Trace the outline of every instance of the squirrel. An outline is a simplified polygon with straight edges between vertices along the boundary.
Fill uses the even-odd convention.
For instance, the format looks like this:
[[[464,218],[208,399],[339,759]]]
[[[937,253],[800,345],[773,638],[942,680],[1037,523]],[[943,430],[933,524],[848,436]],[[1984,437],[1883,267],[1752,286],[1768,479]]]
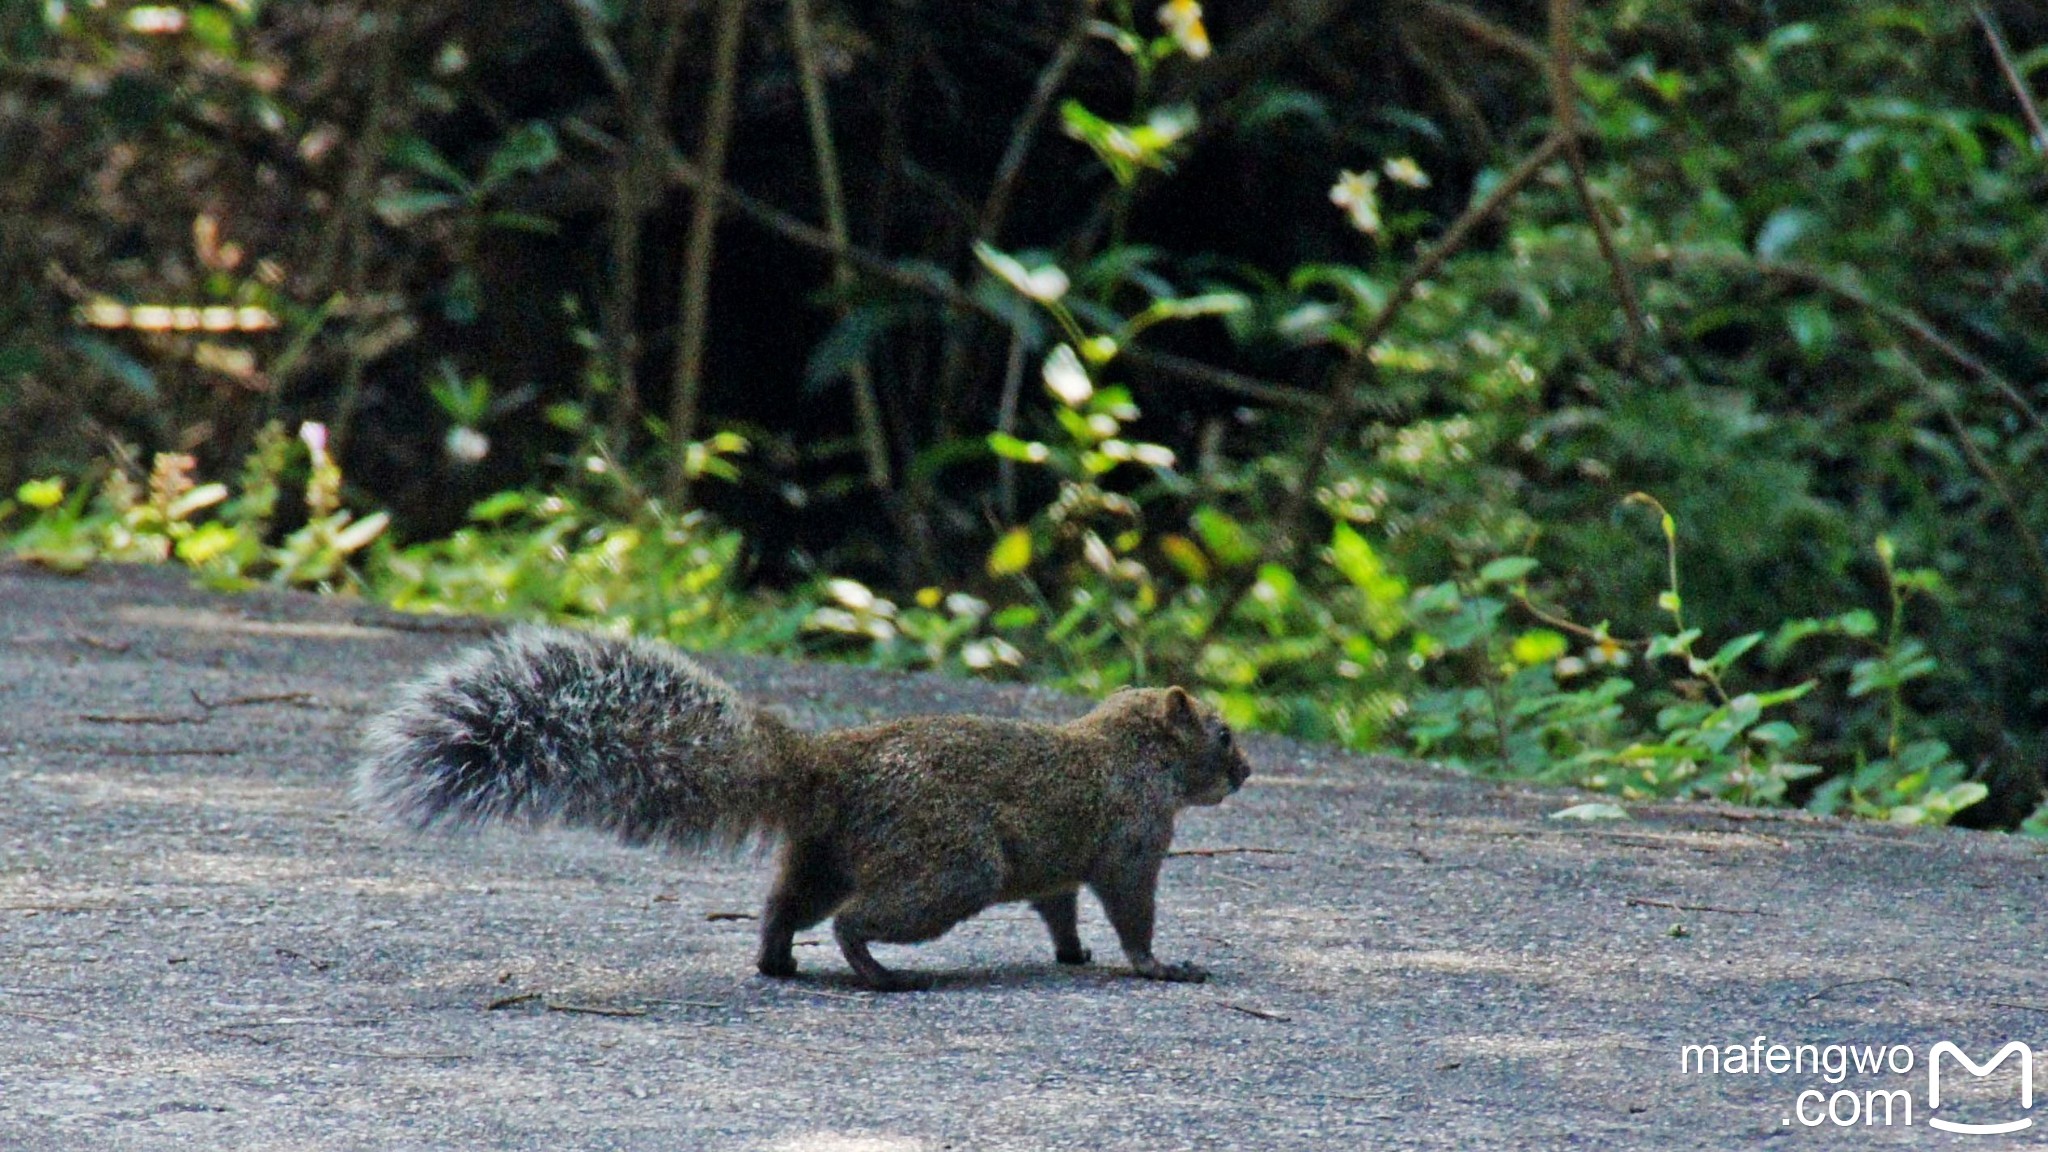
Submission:
[[[1218,803],[1243,785],[1251,769],[1218,713],[1180,688],[1119,690],[1076,721],[1052,724],[968,716],[929,716],[813,734],[799,731],[665,644],[525,625],[468,650],[405,688],[368,730],[354,794],[364,808],[418,828],[497,822],[595,828],[633,845],[655,843],[680,852],[737,846],[760,834],[777,843],[778,873],[761,919],[758,971],[779,979],[796,975],[793,936],[830,918],[842,954],[861,983],[880,992],[928,988],[930,977],[892,971],[873,959],[869,944],[928,942],[995,903],[1028,900],[1049,928],[1058,963],[1081,966],[1092,959],[1077,930],[1077,892],[1084,884],[1097,895],[1137,976],[1196,983],[1208,975],[1193,963],[1163,963],[1152,954],[1156,883],[1179,809]]]

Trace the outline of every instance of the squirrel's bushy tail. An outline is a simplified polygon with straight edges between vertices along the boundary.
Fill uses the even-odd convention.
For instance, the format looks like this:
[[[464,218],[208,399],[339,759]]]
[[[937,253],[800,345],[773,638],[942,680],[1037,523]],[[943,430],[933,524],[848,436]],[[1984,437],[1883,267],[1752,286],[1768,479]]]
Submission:
[[[785,777],[799,737],[777,719],[759,714],[721,681],[667,645],[526,626],[472,649],[402,689],[396,704],[369,728],[355,792],[362,805],[408,824],[554,823],[609,831],[628,843],[658,842],[680,849],[737,843],[754,832],[779,826],[794,783]]]

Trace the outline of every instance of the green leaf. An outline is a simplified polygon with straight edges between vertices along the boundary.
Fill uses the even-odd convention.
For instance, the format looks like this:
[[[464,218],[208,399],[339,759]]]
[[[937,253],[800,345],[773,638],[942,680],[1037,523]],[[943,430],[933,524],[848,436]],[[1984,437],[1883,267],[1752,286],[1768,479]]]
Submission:
[[[1027,441],[1005,433],[998,432],[987,435],[987,442],[991,450],[1000,457],[1028,464],[1042,464],[1049,458],[1050,452],[1045,444],[1033,441]]]
[[[462,197],[452,193],[429,190],[403,190],[379,196],[373,203],[373,209],[384,223],[394,228],[401,228],[425,216],[454,208],[463,203]]]
[[[443,184],[446,188],[467,196],[473,188],[469,179],[426,141],[417,136],[407,135],[393,141],[388,151],[388,159],[394,164],[426,176]]]
[[[1754,632],[1728,641],[1708,660],[1708,664],[1717,671],[1728,669],[1742,656],[1764,639],[1764,633]]]
[[[507,135],[486,161],[479,185],[480,190],[492,189],[516,174],[532,174],[547,167],[560,157],[560,147],[553,129],[544,122],[533,121],[522,125]]]
[[[1240,566],[1258,558],[1259,551],[1241,524],[1229,515],[1212,506],[1204,505],[1197,508],[1191,517],[1192,525],[1208,553],[1226,567]]]
[[[1818,360],[1835,346],[1837,328],[1831,312],[1827,305],[1819,301],[1802,301],[1787,308],[1785,314],[1787,326],[1795,342],[1809,360]]]
[[[506,491],[492,495],[470,508],[469,517],[472,521],[492,523],[526,511],[531,503],[526,494],[516,491]]]
[[[1533,558],[1517,556],[1500,558],[1486,564],[1480,571],[1479,580],[1482,585],[1517,583],[1522,580],[1539,566],[1539,562]]]
[[[991,626],[999,630],[1012,631],[1032,627],[1041,619],[1038,609],[1029,605],[1014,605],[996,612],[991,618]]]
[[[194,39],[219,56],[232,60],[237,56],[236,30],[233,20],[224,9],[211,5],[192,5],[187,10],[188,27]]]
[[[803,387],[806,395],[816,395],[871,358],[877,345],[890,330],[922,314],[920,309],[888,304],[877,304],[854,308],[845,313],[826,335],[814,345],[805,365]]]

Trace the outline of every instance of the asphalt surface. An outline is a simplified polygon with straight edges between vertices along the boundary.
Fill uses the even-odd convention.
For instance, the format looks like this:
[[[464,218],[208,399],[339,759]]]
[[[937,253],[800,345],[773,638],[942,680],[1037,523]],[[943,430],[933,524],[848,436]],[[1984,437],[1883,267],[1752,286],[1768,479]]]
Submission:
[[[773,982],[752,974],[753,915],[770,879],[765,859],[678,859],[570,834],[413,835],[379,826],[350,810],[345,788],[356,732],[395,682],[482,633],[479,624],[398,617],[345,600],[196,593],[174,572],[107,569],[77,579],[0,566],[0,1149],[740,1149],[776,1152],[1106,1149],[2018,1147],[2042,1143],[2044,1123],[1998,1138],[1936,1131],[1930,1118],[1987,1124],[2025,1119],[2013,1058],[1981,1080],[1947,1061],[1939,1111],[1929,1111],[1929,1052],[1946,1040],[1981,1062],[2011,1040],[2048,1052],[2048,978],[2042,974],[2044,849],[2021,839],[1689,806],[1636,807],[1626,823],[1548,819],[1581,799],[1268,738],[1247,742],[1258,775],[1224,806],[1185,815],[1162,885],[1158,954],[1211,968],[1208,985],[1161,985],[1128,977],[1100,911],[1084,899],[1083,928],[1098,965],[1061,969],[1027,908],[998,907],[932,945],[879,950],[883,963],[940,974],[936,991],[881,997],[854,986],[826,931],[800,937],[801,981]],[[743,690],[812,726],[956,709],[1058,719],[1082,706],[1050,693],[834,667],[712,659]],[[1832,1064],[1881,1053],[1890,1071],[1769,1070],[1773,1043]],[[1721,1048],[1719,1074],[1682,1066],[1684,1045]],[[1767,1068],[1731,1071],[1734,1044]]]

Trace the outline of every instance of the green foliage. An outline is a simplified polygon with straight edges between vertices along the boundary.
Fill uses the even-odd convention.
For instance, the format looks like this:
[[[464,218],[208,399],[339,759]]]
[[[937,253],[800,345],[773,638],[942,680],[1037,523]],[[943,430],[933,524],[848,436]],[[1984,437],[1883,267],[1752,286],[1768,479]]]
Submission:
[[[744,612],[731,582],[740,542],[736,534],[710,528],[702,514],[671,515],[650,503],[625,520],[611,519],[575,495],[512,492],[495,495],[473,508],[468,525],[444,539],[384,550],[371,565],[368,579],[371,592],[402,610],[506,615],[537,620],[566,620],[661,637],[695,646],[758,644],[777,630],[776,612]]]
[[[923,69],[848,9],[838,107],[851,252],[762,260],[780,278],[835,265],[780,297],[721,264],[713,313],[743,333],[800,329],[806,292],[837,315],[777,376],[729,344],[707,348],[707,397],[789,381],[788,410],[875,393],[858,450],[825,417],[729,434],[683,443],[658,419],[674,267],[643,256],[681,228],[641,145],[694,139],[632,101],[661,40],[651,6],[597,7],[560,50],[622,73],[563,107],[490,93],[491,74],[525,75],[522,34],[376,56],[391,28],[287,6],[187,5],[174,32],[118,6],[57,5],[0,16],[0,46],[55,82],[0,102],[0,150],[24,150],[0,189],[0,406],[24,429],[80,393],[64,453],[23,435],[8,484],[32,476],[0,510],[16,552],[61,568],[110,559],[188,564],[210,581],[361,589],[411,609],[507,612],[668,636],[1058,683],[1087,692],[1169,677],[1201,688],[1235,723],[1435,757],[1483,775],[1566,783],[1633,799],[1702,796],[1920,823],[2019,818],[2048,749],[2048,568],[2041,369],[2048,361],[2048,172],[1968,5],[1804,0],[1733,18],[1702,5],[1591,5],[1574,26],[1584,182],[1556,164],[1475,231],[1446,234],[1550,127],[1527,5],[1403,5],[1324,29],[1299,66],[1240,56],[1214,74],[1199,4],[1107,2],[1066,39],[1060,69],[1025,60],[1029,117],[949,118],[898,92],[861,104],[866,79]],[[364,406],[439,412],[408,458],[491,464],[503,485],[450,537],[400,545],[367,499],[350,509],[323,439],[255,429],[301,402],[342,433]],[[641,476],[737,480],[743,507],[846,525],[820,552],[749,520],[737,532],[648,496]],[[745,188],[801,222],[826,165],[769,138],[775,115],[742,116]],[[84,428],[155,446],[206,442],[250,461],[230,488],[176,452],[88,467]],[[873,173],[852,131],[905,108],[934,122],[885,136]],[[1022,8],[976,15],[1020,45],[1063,42]],[[247,310],[278,325],[276,338],[207,326],[206,309]],[[334,38],[363,76],[294,74]],[[1220,226],[1190,185],[1253,189]],[[592,354],[547,379],[549,342]],[[2038,87],[2043,49],[2020,44],[2018,72]],[[756,563],[795,591],[743,591]],[[783,238],[804,230],[733,201]],[[1995,818],[1989,781],[2018,779]]]
[[[343,476],[325,448],[324,428],[308,424],[295,442],[274,424],[260,435],[235,488],[193,480],[191,456],[158,455],[145,487],[121,468],[111,469],[95,490],[52,479],[27,482],[0,510],[9,550],[21,559],[68,571],[103,562],[180,563],[213,587],[242,588],[261,583],[360,593],[412,612],[461,612],[563,621],[659,636],[694,646],[789,648],[803,612],[742,601],[731,578],[742,542],[736,533],[714,529],[700,511],[676,516],[643,499],[622,519],[599,508],[620,494],[598,483],[589,494],[505,492],[486,499],[471,511],[469,525],[442,539],[398,547],[385,538],[388,514],[358,515],[342,505]],[[276,521],[288,474],[304,466],[304,520],[289,528]],[[703,458],[720,462],[740,441],[725,433],[704,445]]]
[[[69,572],[97,562],[184,563],[214,587],[241,588],[261,580],[283,585],[322,588],[355,588],[354,558],[384,533],[390,518],[383,512],[361,517],[341,505],[341,471],[326,450],[324,428],[310,424],[301,429],[299,451],[278,425],[264,429],[244,468],[239,496],[222,483],[199,483],[193,476],[196,460],[186,454],[158,453],[145,482],[138,482],[126,460],[109,470],[96,488],[82,485],[67,498],[61,480],[30,481],[19,488],[16,499],[27,512],[27,523],[14,531],[10,550],[23,559]],[[303,522],[273,542],[273,524],[286,470],[302,463],[307,469]],[[0,525],[12,510],[0,504]]]

